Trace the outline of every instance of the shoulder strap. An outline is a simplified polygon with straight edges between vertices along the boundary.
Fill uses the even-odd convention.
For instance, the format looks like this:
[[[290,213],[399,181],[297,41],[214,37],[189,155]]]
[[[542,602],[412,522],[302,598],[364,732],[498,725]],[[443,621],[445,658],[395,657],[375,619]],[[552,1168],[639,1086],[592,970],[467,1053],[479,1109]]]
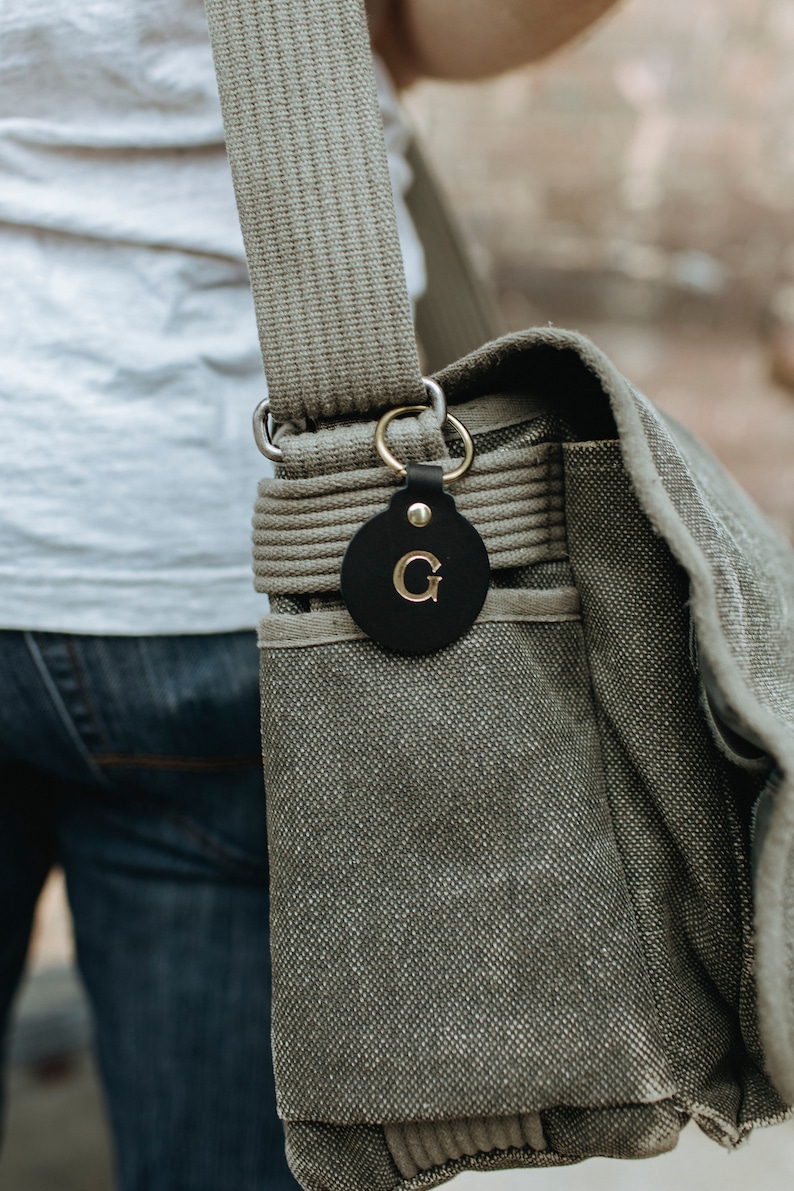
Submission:
[[[396,404],[425,401],[396,227],[363,0],[206,0],[229,155],[243,232],[273,415],[280,421],[344,415]]]
[[[406,198],[410,212],[425,251],[427,289],[416,305],[416,327],[426,369],[430,374],[438,371],[497,337],[499,333],[499,317],[490,292],[483,284],[470,258],[464,236],[418,141],[415,136],[406,155],[414,178]]]

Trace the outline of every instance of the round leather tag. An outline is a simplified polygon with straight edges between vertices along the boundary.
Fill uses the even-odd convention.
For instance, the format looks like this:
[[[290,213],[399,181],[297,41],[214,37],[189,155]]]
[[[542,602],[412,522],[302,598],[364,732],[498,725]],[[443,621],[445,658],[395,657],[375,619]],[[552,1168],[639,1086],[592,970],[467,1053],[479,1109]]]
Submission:
[[[457,510],[453,498],[444,490],[442,468],[430,465],[408,464],[406,484],[395,493],[388,508],[365,523],[349,543],[342,565],[341,592],[352,618],[367,635],[387,648],[417,654],[432,652],[454,642],[468,630],[483,607],[491,576],[487,551],[477,530]]]

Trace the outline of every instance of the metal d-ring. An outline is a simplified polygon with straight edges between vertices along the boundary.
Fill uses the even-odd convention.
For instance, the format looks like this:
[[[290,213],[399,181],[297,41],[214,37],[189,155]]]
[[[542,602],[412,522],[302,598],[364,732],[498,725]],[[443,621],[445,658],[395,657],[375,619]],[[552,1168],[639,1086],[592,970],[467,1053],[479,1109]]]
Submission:
[[[277,463],[283,461],[283,451],[273,443],[270,427],[270,400],[267,396],[259,402],[253,414],[253,433],[256,444],[260,452],[271,461]],[[436,417],[440,429],[448,419],[458,429],[460,425],[455,419],[448,418],[445,395],[441,387],[433,379],[423,377],[422,381],[430,399],[430,403]],[[456,479],[467,470],[471,460],[463,467],[459,467],[444,479]],[[424,412],[425,406],[400,407],[400,412]],[[390,465],[401,474],[405,476],[405,469],[395,460]],[[462,436],[466,445],[466,433],[464,429]],[[396,411],[391,411],[392,416],[396,416]]]
[[[386,441],[386,430],[394,419],[401,416],[426,412],[427,406],[411,405],[398,407],[389,410],[380,418],[375,431],[375,447],[382,460],[400,476],[405,478],[407,469],[388,448]],[[460,478],[469,470],[474,458],[475,450],[472,436],[464,425],[452,415],[447,412],[445,421],[450,423],[462,439],[464,446],[464,455],[461,464],[443,476],[444,484],[451,483]]]
[[[270,397],[265,397],[257,406],[253,414],[253,431],[256,444],[260,452],[271,461],[277,463],[283,460],[283,451],[273,443],[270,428]]]
[[[431,405],[436,416],[439,429],[443,427],[447,419],[447,407],[446,398],[443,390],[437,382],[427,377],[422,377],[422,382],[429,396]]]

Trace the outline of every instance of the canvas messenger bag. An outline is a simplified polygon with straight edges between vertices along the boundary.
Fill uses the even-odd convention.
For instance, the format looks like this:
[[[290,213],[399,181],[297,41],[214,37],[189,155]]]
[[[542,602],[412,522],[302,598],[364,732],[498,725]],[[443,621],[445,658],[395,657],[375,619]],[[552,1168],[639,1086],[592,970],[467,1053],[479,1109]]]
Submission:
[[[423,382],[403,278],[362,0],[206,0],[280,458],[276,479],[262,483],[255,515],[255,571],[273,609],[260,624],[263,741],[271,847],[274,1066],[291,1167],[307,1191],[402,1191],[439,1184],[461,1171],[560,1165],[595,1156],[641,1158],[671,1149],[688,1119],[729,1148],[756,1126],[782,1121],[794,1096],[794,564],[791,551],[702,447],[633,388],[587,338],[549,327],[490,341]]]

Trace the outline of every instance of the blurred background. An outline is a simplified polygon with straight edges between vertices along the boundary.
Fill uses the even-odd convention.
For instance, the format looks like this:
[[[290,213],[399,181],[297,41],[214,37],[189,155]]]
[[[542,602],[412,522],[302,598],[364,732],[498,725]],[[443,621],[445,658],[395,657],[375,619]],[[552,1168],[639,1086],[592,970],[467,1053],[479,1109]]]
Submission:
[[[542,65],[483,85],[420,84],[407,96],[407,105],[495,286],[507,329],[550,322],[588,332],[644,393],[699,432],[784,532],[794,538],[794,401],[789,385],[794,386],[794,5],[785,0],[628,0],[584,41]]]
[[[786,535],[794,536],[794,0],[629,0],[585,41],[539,67],[483,85],[421,84],[405,100],[496,292],[506,329],[550,322],[586,331],[648,396],[699,433]],[[112,1191],[110,1148],[89,1050],[90,1018],[72,968],[70,927],[60,875],[54,874],[42,899],[27,980],[18,1002],[10,1046],[7,1140],[0,1162],[0,1191]],[[706,1188],[790,1191],[794,1174],[794,1124],[756,1134],[741,1152],[729,1156],[689,1127],[674,1154],[643,1163],[592,1162],[556,1171],[460,1177],[460,1191],[701,1191]]]

